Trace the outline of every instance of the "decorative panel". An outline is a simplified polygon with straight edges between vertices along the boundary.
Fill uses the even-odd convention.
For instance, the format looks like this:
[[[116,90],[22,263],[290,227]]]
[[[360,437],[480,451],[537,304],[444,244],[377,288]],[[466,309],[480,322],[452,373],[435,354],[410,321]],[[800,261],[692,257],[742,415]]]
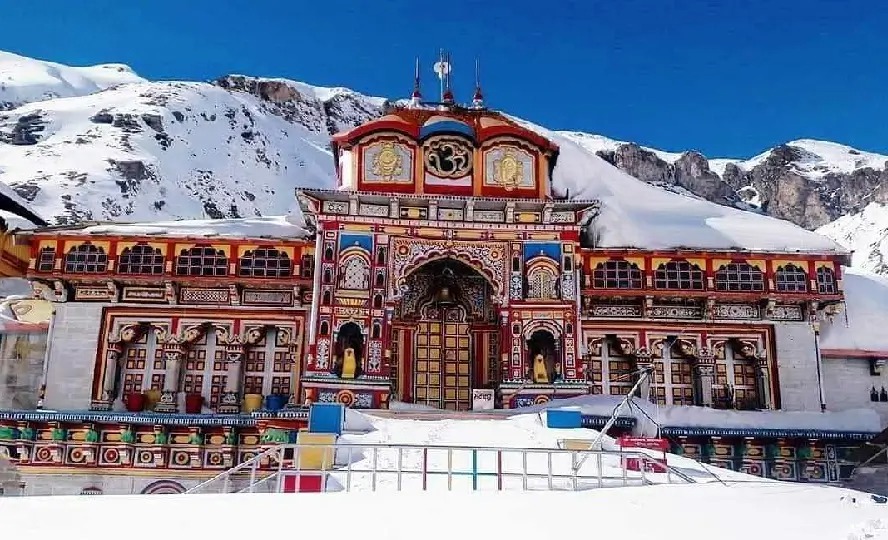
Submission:
[[[769,318],[774,320],[803,321],[803,313],[801,307],[798,305],[776,305],[770,312]]]
[[[413,163],[413,149],[405,144],[390,140],[384,140],[369,145],[363,148],[363,183],[412,183]]]
[[[656,305],[649,308],[648,315],[652,318],[689,319],[697,319],[702,318],[702,308],[698,306],[674,305]]]
[[[366,204],[364,203],[359,205],[359,214],[363,216],[380,217],[388,217],[389,209],[389,205],[380,205]]]
[[[642,317],[642,312],[641,307],[636,305],[593,305],[591,309],[591,316],[596,317],[612,317],[616,318],[627,317]]]
[[[196,288],[188,287],[181,289],[180,296],[180,302],[187,304],[228,304],[230,300],[230,292],[228,288]]]
[[[338,214],[343,215],[349,213],[349,206],[347,202],[341,201],[323,201],[323,212],[331,214]]]
[[[502,188],[506,190],[521,189],[531,189],[535,187],[536,183],[534,171],[534,155],[516,146],[504,145],[492,148],[484,153],[484,164],[485,168],[484,185]]]
[[[122,301],[127,302],[154,303],[166,303],[167,300],[165,288],[142,287],[124,287],[122,297]]]
[[[714,318],[719,319],[756,319],[760,318],[760,314],[758,306],[747,304],[719,304],[715,306],[714,314]]]
[[[474,218],[474,221],[481,222],[505,222],[505,212],[501,211],[489,210],[479,210],[475,209],[473,214]]]
[[[248,289],[243,291],[243,298],[242,303],[245,305],[270,305],[289,306],[293,304],[293,291],[273,290],[252,290]]]

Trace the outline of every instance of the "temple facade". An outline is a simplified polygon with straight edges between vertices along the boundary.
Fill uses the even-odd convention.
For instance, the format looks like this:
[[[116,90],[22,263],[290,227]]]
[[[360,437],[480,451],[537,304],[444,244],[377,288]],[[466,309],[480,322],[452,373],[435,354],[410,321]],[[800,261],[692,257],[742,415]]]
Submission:
[[[819,341],[820,321],[839,314],[844,299],[842,267],[849,255],[838,251],[770,251],[735,249],[601,247],[594,226],[601,202],[557,197],[552,184],[561,149],[554,142],[484,106],[478,91],[472,106],[458,106],[447,92],[440,103],[411,102],[333,138],[332,149],[340,185],[335,190],[303,189],[295,193],[302,216],[138,225],[98,224],[37,229],[20,235],[31,251],[27,275],[41,296],[54,306],[35,409],[0,412],[0,442],[24,469],[51,474],[98,471],[116,479],[135,471],[147,493],[157,482],[173,491],[250,458],[268,444],[289,441],[305,420],[306,404],[337,401],[353,408],[384,409],[399,401],[455,411],[471,410],[474,390],[494,390],[497,408],[515,408],[583,395],[626,396],[643,372],[650,372],[638,394],[660,405],[742,410],[824,411],[826,407]],[[871,434],[867,431],[749,430],[685,424],[671,427],[677,451],[755,474],[816,481],[838,481],[836,446],[850,448]],[[588,417],[590,427],[603,425],[606,417]],[[792,465],[765,466],[768,456]],[[614,429],[632,430],[628,418]]]

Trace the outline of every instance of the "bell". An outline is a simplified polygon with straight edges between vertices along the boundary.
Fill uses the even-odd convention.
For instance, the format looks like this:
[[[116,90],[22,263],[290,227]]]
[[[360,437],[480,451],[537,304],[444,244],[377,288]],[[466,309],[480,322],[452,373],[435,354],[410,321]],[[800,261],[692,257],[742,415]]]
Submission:
[[[438,291],[435,299],[437,304],[442,304],[446,305],[453,304],[454,302],[449,286],[442,286]]]

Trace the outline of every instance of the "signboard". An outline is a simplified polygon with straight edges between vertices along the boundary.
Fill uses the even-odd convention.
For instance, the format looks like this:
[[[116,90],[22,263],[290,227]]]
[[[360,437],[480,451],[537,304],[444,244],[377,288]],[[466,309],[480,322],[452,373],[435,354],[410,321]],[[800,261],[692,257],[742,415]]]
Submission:
[[[472,394],[472,398],[473,410],[493,410],[495,402],[493,389],[473,389]]]
[[[632,437],[626,437],[620,437],[617,441],[621,449],[628,450],[641,449],[657,451],[663,456],[656,456],[651,452],[647,452],[651,457],[647,459],[636,457],[622,457],[623,467],[631,471],[641,471],[643,461],[645,472],[666,473],[666,454],[669,448],[669,442],[665,439],[658,438]]]

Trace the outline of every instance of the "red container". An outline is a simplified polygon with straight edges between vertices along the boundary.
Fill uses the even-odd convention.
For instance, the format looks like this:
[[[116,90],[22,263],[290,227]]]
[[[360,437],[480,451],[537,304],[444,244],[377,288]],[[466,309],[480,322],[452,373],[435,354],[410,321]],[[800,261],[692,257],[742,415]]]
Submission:
[[[298,473],[294,474],[284,474],[282,480],[282,491],[285,493],[319,493],[324,491],[325,478],[325,474],[303,473]]]
[[[125,408],[130,412],[140,412],[144,410],[146,399],[144,394],[140,393],[132,393],[125,395],[124,400]]]
[[[195,393],[190,393],[185,395],[185,412],[188,414],[200,414],[202,409],[203,401],[204,401],[202,395]]]

